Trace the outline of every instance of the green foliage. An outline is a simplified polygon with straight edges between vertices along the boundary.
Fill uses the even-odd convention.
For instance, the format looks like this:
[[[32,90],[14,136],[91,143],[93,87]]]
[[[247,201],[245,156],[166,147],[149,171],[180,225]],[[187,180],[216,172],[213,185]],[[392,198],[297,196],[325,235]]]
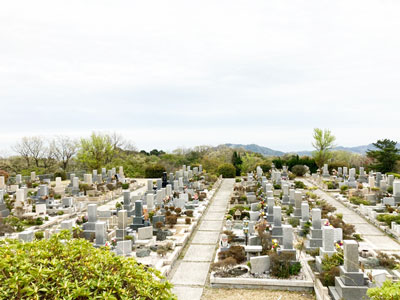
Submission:
[[[115,154],[115,150],[111,141],[111,136],[104,134],[97,134],[93,132],[91,136],[88,139],[82,138],[80,142],[80,148],[77,154],[77,160],[85,166],[90,169],[99,169],[104,166],[111,162]]]
[[[36,231],[38,232],[35,232],[35,238],[38,240],[40,240],[44,238],[44,232],[40,231]]]
[[[341,186],[340,190],[342,191],[340,192],[344,192],[347,191],[349,187],[347,185],[343,185],[344,186]]]
[[[299,226],[300,221],[299,220],[298,218],[290,218],[289,217],[288,222],[291,226],[295,228],[295,227]]]
[[[359,205],[361,204],[366,205],[370,205],[370,203],[368,201],[356,196],[353,196],[349,198],[349,200],[352,204]]]
[[[292,167],[291,172],[293,172],[296,176],[300,176],[301,177],[305,175],[306,173],[306,167],[305,169],[304,165],[296,165]]]
[[[166,171],[165,167],[159,164],[155,164],[157,165],[148,166],[145,170],[145,177],[148,178],[160,178],[162,177],[164,172],[166,172]]]
[[[321,169],[323,166],[332,156],[331,150],[334,146],[335,136],[332,135],[331,131],[327,129],[323,130],[315,127],[313,135],[314,141],[312,144],[315,149],[313,153],[313,157],[318,167]]]
[[[260,167],[263,171],[263,173],[266,173],[270,171],[272,167],[272,164],[269,162],[264,162],[258,166],[260,166]]]
[[[298,189],[305,189],[306,187],[306,185],[301,181],[294,181],[295,188]]]
[[[373,168],[382,173],[393,172],[395,168],[397,160],[400,160],[400,150],[396,146],[398,142],[387,139],[383,140],[379,140],[375,143],[372,144],[378,149],[376,150],[370,150],[366,153],[368,157],[373,159],[375,163],[372,166]]]
[[[234,166],[232,164],[226,163],[227,164],[223,164],[218,167],[218,174],[223,176],[223,178],[234,178],[236,174],[236,170]]]
[[[129,189],[129,185],[130,187],[129,183],[123,183],[122,185],[122,189],[126,190]]]
[[[70,239],[71,235],[68,231],[53,236],[48,240],[38,240],[28,243],[22,243],[15,240],[2,241],[0,249],[0,295],[0,299],[139,299],[176,299],[171,292],[171,284],[163,279],[159,272],[136,262],[133,258],[128,258],[117,256],[105,248],[95,248],[87,241],[83,239]]]
[[[376,216],[378,221],[386,223],[390,227],[392,222],[397,222],[395,223],[400,224],[400,217],[399,215],[385,214],[380,214]]]
[[[399,300],[400,298],[400,282],[395,283],[391,281],[388,280],[383,283],[382,287],[380,287],[372,288],[368,289],[367,294],[370,298],[372,300]]]
[[[293,258],[291,254],[282,253],[278,254],[276,252],[272,252],[271,254],[270,252],[271,266],[271,275],[280,278],[289,278],[289,277],[294,275],[298,275],[301,269],[301,265],[300,262],[293,261]]]
[[[243,161],[242,160],[239,153],[236,151],[234,151],[232,157],[232,163],[235,168],[236,172],[236,176],[240,176],[241,174],[241,169]]]

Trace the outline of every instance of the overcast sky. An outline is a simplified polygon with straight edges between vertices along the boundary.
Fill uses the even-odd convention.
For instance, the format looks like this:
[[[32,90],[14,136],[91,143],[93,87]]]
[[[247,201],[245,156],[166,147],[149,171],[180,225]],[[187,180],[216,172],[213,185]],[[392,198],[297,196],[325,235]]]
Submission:
[[[7,149],[23,136],[65,134],[76,137],[89,135],[93,131],[117,131],[136,144],[139,149],[161,148],[167,150],[198,145],[217,145],[223,143],[253,143],[284,151],[311,149],[313,127],[330,128],[336,136],[338,145],[353,146],[367,144],[382,138],[400,139],[400,1],[309,0],[195,1],[98,1],[22,1],[4,1],[0,6],[0,103],[1,115],[0,150]]]

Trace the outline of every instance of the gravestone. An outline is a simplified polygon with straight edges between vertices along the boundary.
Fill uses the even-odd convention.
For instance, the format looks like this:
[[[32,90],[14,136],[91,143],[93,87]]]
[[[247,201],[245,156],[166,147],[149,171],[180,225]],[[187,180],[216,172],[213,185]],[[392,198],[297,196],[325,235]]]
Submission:
[[[317,208],[313,208],[311,211],[312,219],[312,225],[310,229],[310,235],[308,236],[309,240],[308,246],[307,248],[313,249],[322,247],[322,234],[321,209]]]
[[[147,209],[150,213],[151,212],[154,210],[154,194],[147,194],[146,197]]]
[[[131,203],[131,194],[129,190],[124,190],[123,193],[123,209],[127,211],[128,217],[130,217],[134,214],[133,209],[133,207]]]
[[[148,226],[144,227],[138,228],[138,240],[144,240],[151,239],[153,236],[153,226]]]
[[[250,257],[251,270],[249,271],[253,274],[262,274],[270,270],[270,257],[267,255],[264,256],[260,256]]]
[[[128,218],[127,211],[125,210],[119,210],[117,214],[118,214],[118,227],[116,231],[116,239],[119,241],[121,241],[125,239],[125,235],[126,237],[128,234],[127,228],[128,226]]]
[[[302,192],[298,191],[295,191],[294,197],[295,199],[295,206],[294,210],[293,217],[300,219],[301,217],[301,209],[302,197]]]
[[[126,240],[122,241],[117,241],[116,253],[117,255],[121,255],[123,256],[128,255],[132,253],[132,241],[130,240]]]
[[[147,181],[147,191],[149,192],[153,192],[153,180],[149,179]]]
[[[60,223],[60,229],[63,230],[67,230],[72,231],[74,224],[75,223],[74,220],[65,220]]]
[[[0,189],[0,217],[4,218],[7,217],[10,213],[10,212],[6,205],[4,201],[4,190]]]
[[[289,205],[294,206],[295,204],[295,189],[289,189]]]
[[[99,221],[95,223],[95,243],[96,245],[101,246],[105,245],[107,238],[106,226],[106,222]]]
[[[382,174],[380,172],[376,172],[376,186],[380,188],[380,182],[382,179]]]
[[[283,236],[282,238],[283,233],[282,226],[282,222],[281,217],[282,219],[281,211],[281,207],[279,206],[274,206],[273,209],[273,220],[272,233],[272,237],[273,239],[277,239],[280,242],[278,243],[282,243],[282,242]]]
[[[290,202],[289,197],[289,185],[285,183],[285,184],[282,185],[283,194],[282,199],[282,204],[285,205],[289,205]]]
[[[333,299],[338,300],[338,299],[349,300],[359,300],[366,299],[366,293],[369,287],[368,283],[368,279],[364,275],[364,273],[360,271],[359,264],[358,243],[353,240],[345,240],[343,245],[344,253],[344,265],[340,267],[340,277],[335,277],[335,287],[329,287],[329,291]]]
[[[97,221],[97,205],[95,204],[90,204],[87,206],[88,216],[88,222],[84,223],[83,226],[83,232],[85,239],[86,239],[90,240],[93,234],[94,235],[96,231],[95,225]]]
[[[285,225],[282,225],[283,232],[282,245],[280,249],[278,249],[278,253],[281,253],[290,254],[291,258],[291,260],[295,260],[296,258],[296,251],[293,247],[293,229],[291,225]]]
[[[20,241],[27,242],[32,242],[34,239],[34,232],[31,230],[26,230],[19,233],[18,234],[18,238]]]
[[[393,197],[395,198],[396,204],[399,204],[400,202],[400,180],[394,180],[393,185]]]
[[[144,220],[143,211],[142,200],[139,200],[135,201],[135,210],[134,208],[135,214],[133,218],[133,224],[129,225],[132,230],[136,230],[139,228],[144,227],[146,226]]]
[[[303,229],[304,229],[307,222],[309,222],[309,205],[307,201],[303,201],[301,204],[301,213],[300,228]]]
[[[323,245],[320,249],[319,256],[316,257],[316,266],[318,271],[322,273],[322,261],[326,256],[331,257],[335,252],[334,230],[334,228],[330,226],[324,226],[323,229]]]
[[[275,201],[273,197],[268,197],[267,200],[268,209],[267,212],[267,220],[270,224],[271,223],[274,221],[273,214],[273,208],[275,205]]]

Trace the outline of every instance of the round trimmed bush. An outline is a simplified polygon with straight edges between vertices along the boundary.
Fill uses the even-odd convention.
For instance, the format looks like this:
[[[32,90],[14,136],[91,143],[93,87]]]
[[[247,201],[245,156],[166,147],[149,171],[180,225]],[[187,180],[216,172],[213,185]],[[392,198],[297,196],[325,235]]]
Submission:
[[[218,167],[218,174],[223,176],[223,178],[235,178],[236,174],[236,170],[234,166],[232,164],[226,163],[227,164],[223,164]]]
[[[297,176],[301,176],[300,177],[305,175],[306,171],[307,171],[304,165],[297,165],[293,166],[291,171]]]

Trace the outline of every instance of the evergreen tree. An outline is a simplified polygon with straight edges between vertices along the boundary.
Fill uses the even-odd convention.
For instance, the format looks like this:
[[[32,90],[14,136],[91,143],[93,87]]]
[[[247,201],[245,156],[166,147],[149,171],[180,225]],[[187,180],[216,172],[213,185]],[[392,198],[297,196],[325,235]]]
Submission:
[[[372,144],[378,149],[376,150],[370,150],[366,153],[368,157],[373,159],[376,162],[372,166],[375,170],[384,173],[390,172],[394,171],[396,164],[397,160],[400,160],[400,150],[396,146],[398,142],[387,139],[379,140],[375,143]]]
[[[241,174],[241,169],[243,161],[242,160],[239,153],[236,152],[238,151],[234,151],[232,157],[232,164],[234,165],[236,172],[236,176],[240,176]]]

